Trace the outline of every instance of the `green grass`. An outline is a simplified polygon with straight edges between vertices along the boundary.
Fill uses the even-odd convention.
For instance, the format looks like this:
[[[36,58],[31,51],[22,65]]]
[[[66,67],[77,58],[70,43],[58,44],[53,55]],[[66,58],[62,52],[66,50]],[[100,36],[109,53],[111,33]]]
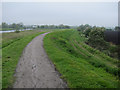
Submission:
[[[2,55],[2,88],[5,88],[12,87],[13,81],[14,83],[14,78],[13,76],[15,72],[16,66],[18,63],[18,61],[23,51],[23,50],[28,43],[35,37],[43,33],[44,33],[46,32],[34,31],[24,31],[26,32],[14,33],[7,33],[3,34],[3,40]]]
[[[61,78],[63,78],[67,83],[69,88],[117,88],[118,86],[118,78],[117,76],[118,68],[117,66],[118,60],[111,58],[103,53],[97,50],[92,48],[84,43],[86,41],[85,37],[81,34],[77,33],[79,32],[75,30],[68,30],[64,31],[60,31],[51,33],[47,35],[44,39],[44,47],[49,57],[55,65],[58,71],[62,74]]]
[[[14,77],[13,76],[15,72],[16,66],[21,55],[23,50],[28,43],[35,37],[40,34],[47,32],[59,31],[63,29],[45,29],[43,30],[39,29],[35,29],[37,30],[22,31],[19,33],[12,32],[10,33],[6,33],[0,34],[0,37],[3,37],[1,38],[0,39],[0,48],[2,48],[2,76],[3,74],[2,79],[2,83],[3,81],[2,87],[5,88],[11,87],[14,81]]]
[[[41,30],[31,30],[27,31],[22,31],[19,33],[12,32],[10,33],[3,33],[2,36],[2,46],[1,47],[3,48],[16,41],[17,41],[26,36],[34,34],[41,32]]]

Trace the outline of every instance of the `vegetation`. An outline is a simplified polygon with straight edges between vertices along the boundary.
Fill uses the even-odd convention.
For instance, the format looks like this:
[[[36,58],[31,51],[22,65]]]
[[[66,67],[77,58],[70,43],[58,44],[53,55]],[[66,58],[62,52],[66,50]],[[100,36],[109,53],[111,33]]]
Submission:
[[[106,36],[105,32],[107,29],[103,27],[99,27],[93,26],[94,27],[87,25],[82,25],[80,26],[79,26],[77,30],[84,34],[88,39],[86,42],[86,44],[90,45],[90,46],[103,52],[107,55],[112,56],[110,57],[117,58],[118,60],[119,55],[118,54],[118,50],[119,50],[117,45],[114,44],[110,42],[107,42],[105,39],[105,34]],[[110,35],[106,38],[110,38],[112,36]],[[115,41],[114,39],[113,41]]]
[[[2,29],[3,31],[6,31],[6,30],[19,30],[19,29],[25,29],[29,27],[24,26],[23,23],[18,23],[16,24],[16,23],[13,23],[13,24],[8,24],[4,22],[2,23]],[[29,28],[30,28],[30,27]]]
[[[2,31],[11,30],[17,30],[17,31],[21,29],[68,29],[73,28],[71,25],[71,27],[67,25],[59,24],[61,25],[32,25],[26,26],[22,23],[16,23],[18,24],[14,23],[12,24],[8,24],[4,22],[2,24]]]
[[[117,68],[120,67],[120,65],[118,59],[120,53],[118,54],[120,50],[118,46],[111,43],[105,41],[104,33],[106,30],[106,28],[102,27],[91,26],[87,24],[88,25],[82,25],[77,28],[77,30],[73,30],[69,28],[75,28],[77,27],[72,27],[65,25],[62,24],[57,26],[55,25],[40,25],[42,26],[37,25],[29,26],[30,27],[25,26],[21,23],[15,24],[16,23],[10,24],[2,23],[2,30],[14,29],[17,31],[13,33],[3,33],[2,38],[2,46],[0,43],[0,48],[2,48],[2,73],[3,73],[2,77],[3,85],[2,83],[3,88],[7,88],[11,86],[14,81],[14,77],[13,76],[15,72],[16,66],[24,48],[32,39],[38,35],[43,33],[47,31],[51,32],[54,31],[54,32],[47,35],[44,39],[44,46],[47,53],[49,57],[52,61],[56,67],[57,70],[62,74],[61,77],[62,78],[67,82],[69,87],[72,88],[117,88],[118,86],[120,71],[120,69]],[[20,33],[19,29],[25,29],[27,28],[33,28],[34,30],[35,31],[29,30],[31,31],[21,31]],[[115,27],[115,30],[119,31],[119,27]],[[115,58],[110,58],[113,57]]]
[[[120,27],[118,26],[116,26],[115,29],[116,31],[120,31]]]
[[[46,29],[70,29],[70,26],[61,24],[57,26],[55,25],[40,25],[42,26],[37,25],[37,28]]]
[[[108,48],[106,48],[107,44],[106,41],[104,39],[104,31],[106,30],[99,28],[93,28],[89,33],[89,35],[87,43],[91,46],[101,51]]]
[[[33,31],[26,31],[18,33],[5,33],[1,36],[3,36],[3,39],[2,44],[3,44],[1,48],[2,48],[2,80],[3,84],[2,82],[2,87],[5,88],[11,87],[12,83],[14,82],[14,78],[13,76],[15,72],[16,66],[18,63],[18,61],[23,51],[23,50],[28,43],[35,37],[40,34],[45,33],[43,32],[38,31],[40,30],[37,30]]]
[[[76,30],[68,30],[64,31],[54,32],[47,35],[44,39],[44,47],[49,57],[55,65],[57,70],[62,74],[61,77],[62,78],[67,82],[68,86],[68,87],[73,88],[117,88],[118,86],[118,74],[117,76],[118,70],[118,66],[117,68],[118,60],[116,59],[114,59],[106,55],[98,50],[94,49],[85,43],[88,39],[86,39],[83,33],[79,32]]]

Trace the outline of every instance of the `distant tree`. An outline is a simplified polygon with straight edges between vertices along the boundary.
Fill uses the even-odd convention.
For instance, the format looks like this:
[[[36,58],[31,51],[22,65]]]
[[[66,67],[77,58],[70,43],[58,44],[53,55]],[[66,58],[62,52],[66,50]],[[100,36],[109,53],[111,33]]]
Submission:
[[[63,27],[66,29],[70,29],[70,26],[66,25]]]
[[[116,26],[115,29],[116,31],[120,31],[120,27],[118,26]]]
[[[49,25],[49,29],[56,29],[55,25]]]
[[[16,25],[15,29],[18,30],[20,29],[20,24],[16,24]]]
[[[43,28],[46,26],[42,25],[39,27],[43,29]]]
[[[14,23],[10,26],[14,29],[16,28],[16,24]]]
[[[77,27],[77,30],[80,31],[84,30],[84,25],[79,25],[81,26]]]
[[[61,23],[58,27],[59,29],[63,29],[64,27],[63,23],[62,25]]]
[[[23,28],[24,26],[22,22],[21,22],[17,24],[19,28]]]
[[[4,22],[2,24],[2,28],[9,28],[8,24]]]
[[[37,28],[40,28],[39,24],[38,26],[37,24]]]
[[[84,24],[86,25],[81,25],[76,29],[79,31],[85,32],[85,30],[92,28],[89,24]]]
[[[112,31],[112,29],[106,29],[106,31]]]
[[[10,28],[15,30],[24,29],[28,29],[29,28],[34,29],[38,28],[43,29],[67,29],[72,28],[70,26],[61,24],[57,26],[58,25],[40,25],[42,26],[36,25],[26,26],[22,23],[13,23],[8,25],[7,23],[3,22],[2,25],[3,28]]]

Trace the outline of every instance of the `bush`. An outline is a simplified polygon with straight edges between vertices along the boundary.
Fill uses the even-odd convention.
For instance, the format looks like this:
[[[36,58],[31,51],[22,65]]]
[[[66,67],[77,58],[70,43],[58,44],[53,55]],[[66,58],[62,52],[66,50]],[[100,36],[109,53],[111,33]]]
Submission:
[[[106,41],[104,39],[104,32],[105,30],[101,28],[93,28],[89,34],[89,37],[87,43],[91,46],[101,51],[102,50],[109,48],[106,46],[108,46]]]
[[[18,30],[16,30],[15,33],[20,33],[20,31]]]

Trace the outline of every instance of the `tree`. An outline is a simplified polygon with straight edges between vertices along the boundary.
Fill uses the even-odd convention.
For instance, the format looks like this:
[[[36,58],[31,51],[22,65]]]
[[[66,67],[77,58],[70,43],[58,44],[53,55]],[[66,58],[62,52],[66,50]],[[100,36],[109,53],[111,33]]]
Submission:
[[[4,22],[2,24],[2,28],[9,28],[8,24]]]
[[[63,27],[66,29],[70,29],[70,26],[66,25]]]
[[[55,25],[49,25],[49,29],[55,29],[56,28]]]
[[[43,28],[46,26],[42,25],[39,27],[43,29]]]
[[[118,26],[116,26],[115,29],[115,31],[120,31],[120,27]]]
[[[40,28],[39,24],[38,26],[37,24],[37,28]]]
[[[23,28],[24,26],[22,22],[17,24],[19,28]]]
[[[93,28],[88,24],[84,24],[86,25],[81,25],[76,29],[79,31],[85,32],[86,29]]]
[[[92,28],[89,28],[84,31],[85,37],[89,37],[89,33],[91,32]]]
[[[59,29],[63,29],[64,27],[63,23],[62,25],[61,23],[58,27]]]
[[[107,44],[105,40],[104,39],[104,33],[105,29],[103,28],[96,27],[98,28],[94,28],[89,34],[89,38],[87,42],[89,45],[100,50],[107,49]]]
[[[14,23],[10,26],[14,29],[16,28],[16,24]]]

